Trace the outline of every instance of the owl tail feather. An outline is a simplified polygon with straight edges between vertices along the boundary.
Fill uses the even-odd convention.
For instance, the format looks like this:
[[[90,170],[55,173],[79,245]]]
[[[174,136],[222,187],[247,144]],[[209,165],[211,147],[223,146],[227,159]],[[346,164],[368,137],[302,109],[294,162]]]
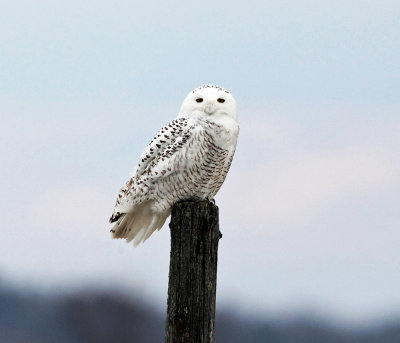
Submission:
[[[125,238],[129,244],[132,240],[135,247],[140,243],[148,239],[151,235],[156,229],[160,230],[168,216],[168,215],[156,213],[147,213],[140,211],[139,212],[127,213],[121,215],[117,222],[111,230],[113,238]]]

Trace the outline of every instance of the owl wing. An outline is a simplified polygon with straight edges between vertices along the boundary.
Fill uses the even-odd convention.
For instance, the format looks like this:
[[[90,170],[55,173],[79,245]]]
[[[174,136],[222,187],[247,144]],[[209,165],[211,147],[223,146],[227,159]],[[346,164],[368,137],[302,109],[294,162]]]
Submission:
[[[140,161],[132,176],[121,189],[117,198],[113,214],[110,219],[110,223],[117,221],[121,215],[121,209],[124,203],[128,202],[131,204],[140,203],[140,196],[136,202],[134,198],[138,194],[138,189],[143,189],[138,185],[142,184],[141,180],[147,175],[157,176],[160,170],[160,177],[162,167],[165,163],[165,160],[170,158],[176,151],[180,149],[190,135],[191,128],[193,128],[193,123],[184,117],[175,119],[159,130],[153,139],[145,149],[140,158]]]
[[[133,176],[139,177],[146,171],[148,167],[158,159],[163,153],[165,151],[173,145],[175,141],[181,137],[188,128],[189,120],[185,118],[178,118],[173,120],[165,126],[160,130],[158,131],[156,135],[146,148],[142,154],[140,158],[140,162],[137,167]]]

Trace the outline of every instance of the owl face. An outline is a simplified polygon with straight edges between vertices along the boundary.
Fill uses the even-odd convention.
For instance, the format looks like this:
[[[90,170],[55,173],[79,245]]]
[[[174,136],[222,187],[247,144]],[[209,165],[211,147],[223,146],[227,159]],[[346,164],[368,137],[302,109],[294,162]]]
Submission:
[[[191,117],[198,117],[207,118],[210,120],[220,119],[225,117],[229,117],[236,121],[237,117],[237,112],[236,103],[232,95],[224,89],[215,85],[207,85],[197,88],[189,93],[183,102],[178,116]]]

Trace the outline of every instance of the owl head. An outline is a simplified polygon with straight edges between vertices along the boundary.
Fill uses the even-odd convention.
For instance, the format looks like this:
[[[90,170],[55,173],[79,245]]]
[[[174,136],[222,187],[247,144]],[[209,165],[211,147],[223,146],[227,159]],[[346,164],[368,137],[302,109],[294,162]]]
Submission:
[[[225,118],[230,118],[236,121],[237,119],[237,109],[235,100],[229,92],[223,88],[216,85],[208,84],[197,88],[190,92],[184,100],[180,109],[178,117],[187,117],[206,118],[212,121],[222,120]]]

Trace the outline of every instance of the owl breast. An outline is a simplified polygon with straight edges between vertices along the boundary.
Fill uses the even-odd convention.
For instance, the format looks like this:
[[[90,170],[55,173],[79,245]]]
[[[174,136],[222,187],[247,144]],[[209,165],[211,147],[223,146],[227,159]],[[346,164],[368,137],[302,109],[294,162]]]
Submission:
[[[235,149],[238,131],[237,127],[229,127],[205,120],[198,120],[196,124],[192,128],[190,136],[181,149],[169,161],[165,168],[165,172],[162,178],[155,179],[154,190],[156,195],[154,205],[159,210],[170,208],[174,203],[180,200],[195,199],[212,199],[216,194],[222,185],[229,170]]]

